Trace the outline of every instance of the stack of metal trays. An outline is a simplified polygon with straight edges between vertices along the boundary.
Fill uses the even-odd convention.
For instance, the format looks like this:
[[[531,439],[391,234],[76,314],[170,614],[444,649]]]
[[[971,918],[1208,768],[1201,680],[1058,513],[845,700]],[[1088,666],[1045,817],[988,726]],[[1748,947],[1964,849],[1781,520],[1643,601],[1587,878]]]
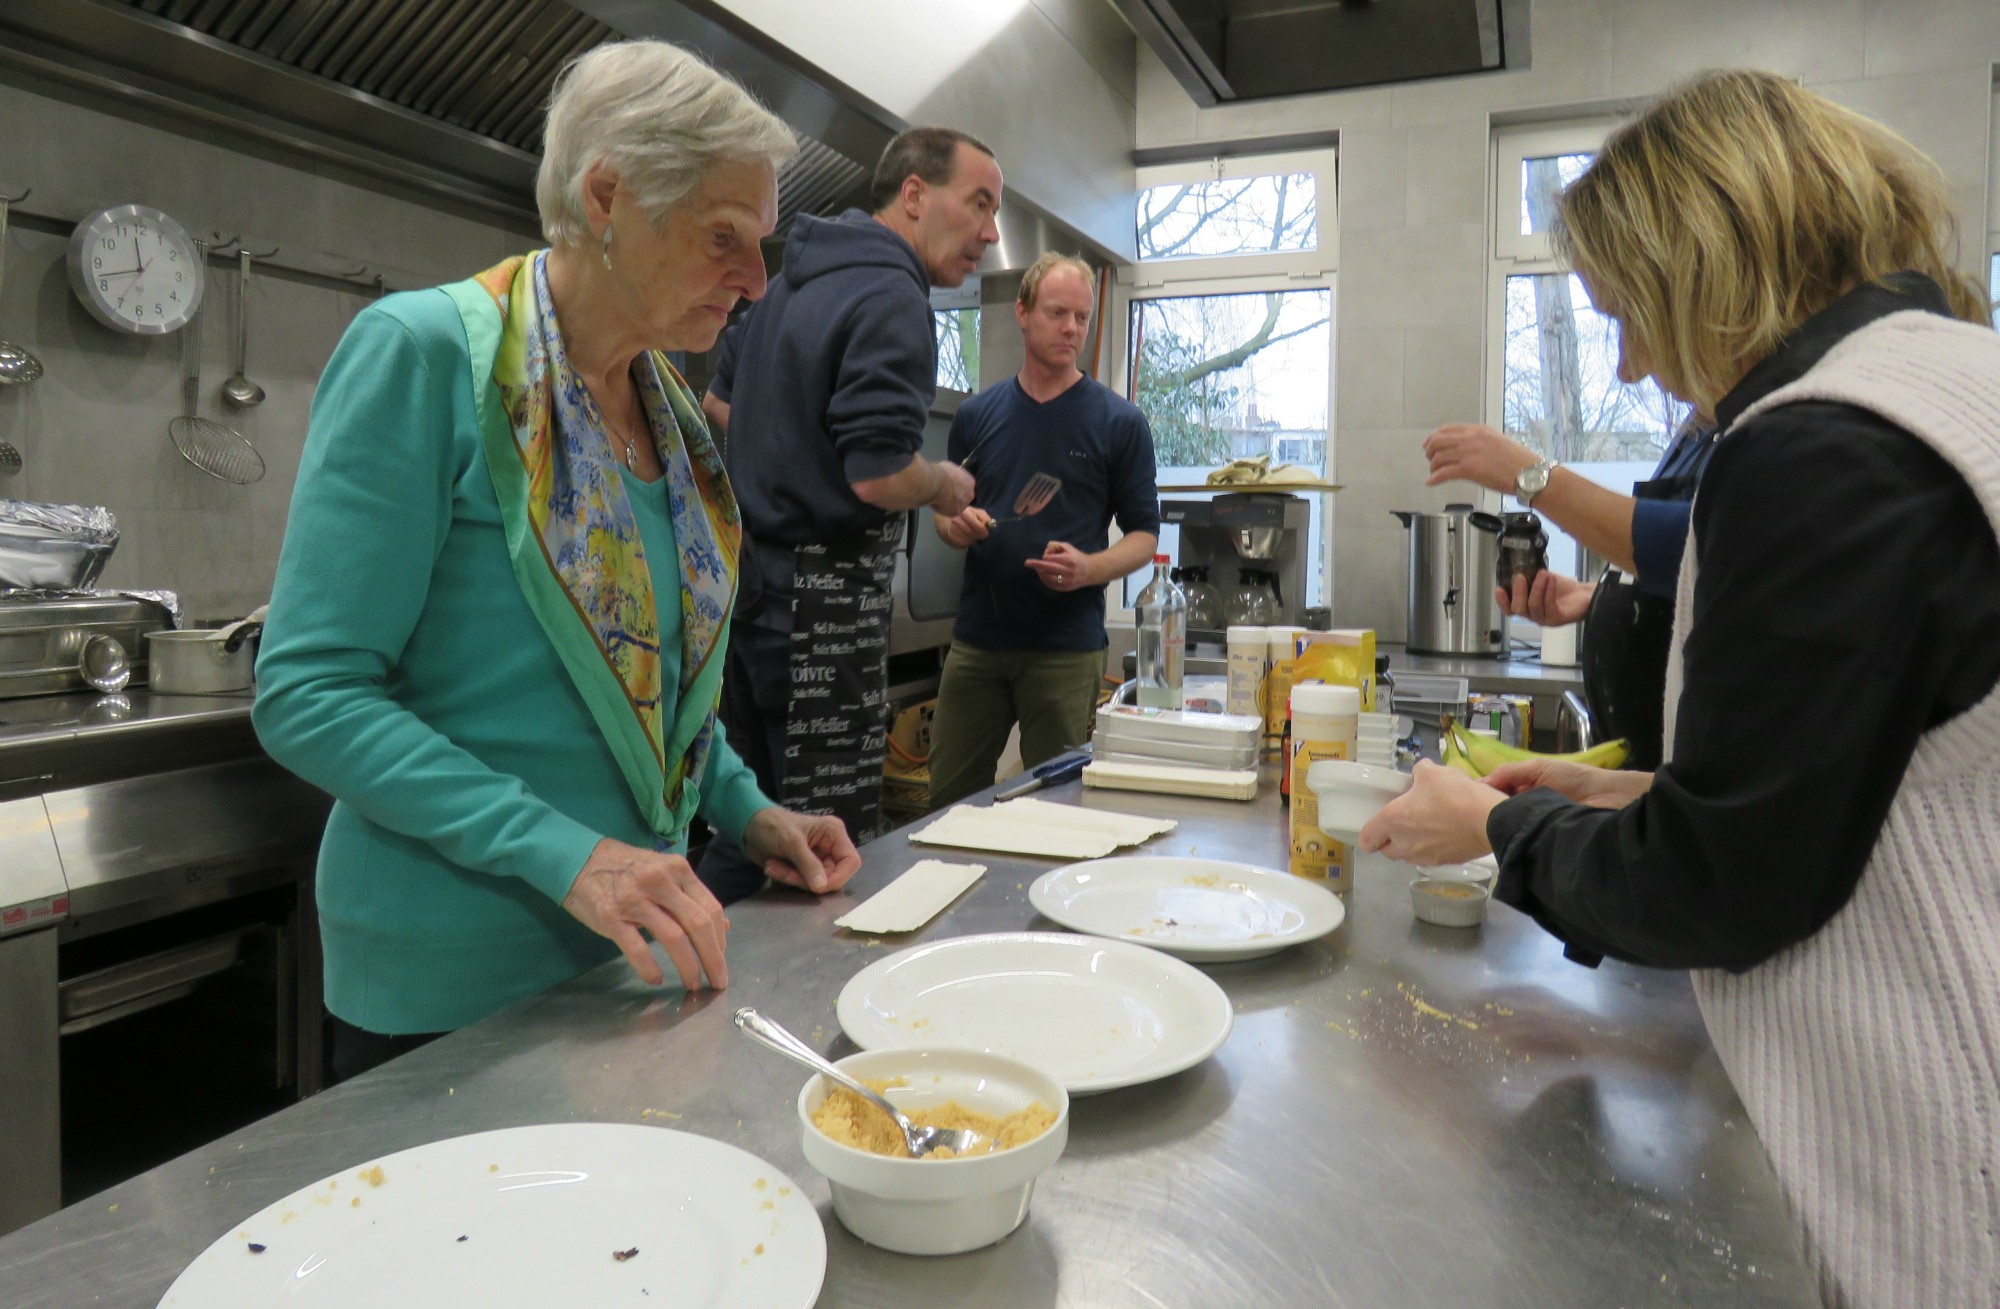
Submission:
[[[145,681],[147,650],[144,634],[176,625],[166,604],[156,599],[111,592],[59,592],[25,590],[0,593],[0,699],[88,691],[80,666],[85,644],[100,633],[120,643],[129,659],[134,683]]]

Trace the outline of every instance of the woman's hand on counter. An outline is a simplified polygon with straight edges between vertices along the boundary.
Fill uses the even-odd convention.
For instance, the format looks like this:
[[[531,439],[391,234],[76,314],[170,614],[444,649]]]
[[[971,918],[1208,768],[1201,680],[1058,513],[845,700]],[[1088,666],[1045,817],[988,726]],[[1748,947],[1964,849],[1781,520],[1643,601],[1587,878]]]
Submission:
[[[720,903],[698,879],[685,858],[632,846],[608,837],[600,840],[562,902],[563,908],[584,925],[617,944],[635,973],[651,985],[662,985],[666,977],[641,934],[649,934],[666,950],[686,991],[702,989],[704,974],[710,987],[723,989],[728,981],[725,953],[728,922]]]
[[[761,865],[767,875],[775,881],[822,895],[841,889],[859,868],[862,862],[842,821],[835,816],[801,814],[774,805],[758,811],[745,828],[742,844],[747,856]]]
[[[1584,582],[1544,568],[1535,577],[1532,585],[1518,574],[1513,577],[1511,590],[1496,588],[1495,594],[1502,611],[1509,615],[1525,617],[1543,626],[1561,626],[1575,623],[1587,617],[1597,584]]]
[[[1576,802],[1593,807],[1616,809],[1625,807],[1644,795],[1652,786],[1654,775],[1650,772],[1609,770],[1557,759],[1535,759],[1503,765],[1484,778],[1485,785],[1511,797],[1536,788],[1548,788]]]
[[[1456,770],[1422,760],[1416,766],[1411,789],[1384,807],[1359,833],[1359,845],[1364,851],[1377,852],[1399,861],[1424,866],[1465,862],[1492,852],[1486,836],[1486,815],[1506,798],[1502,793]]]

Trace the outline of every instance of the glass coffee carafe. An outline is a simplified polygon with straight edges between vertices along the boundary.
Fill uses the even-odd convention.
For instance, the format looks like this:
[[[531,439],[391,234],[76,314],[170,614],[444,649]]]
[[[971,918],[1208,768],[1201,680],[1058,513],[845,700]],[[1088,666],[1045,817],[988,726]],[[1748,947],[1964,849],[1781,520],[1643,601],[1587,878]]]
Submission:
[[[1208,566],[1189,566],[1180,570],[1181,582],[1188,604],[1188,625],[1191,629],[1220,630],[1226,626],[1225,610],[1220,593],[1210,581],[1210,570]]]
[[[1261,570],[1243,569],[1239,571],[1238,586],[1231,596],[1227,608],[1229,622],[1234,625],[1267,626],[1280,621],[1281,609],[1276,594],[1274,574]]]

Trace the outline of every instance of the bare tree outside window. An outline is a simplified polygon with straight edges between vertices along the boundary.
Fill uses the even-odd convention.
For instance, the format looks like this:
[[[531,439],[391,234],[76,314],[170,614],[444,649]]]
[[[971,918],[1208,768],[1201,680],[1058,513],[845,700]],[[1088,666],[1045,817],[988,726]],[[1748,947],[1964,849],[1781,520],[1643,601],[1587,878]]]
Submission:
[[[1317,248],[1317,179],[1313,173],[1290,173],[1231,180],[1154,186],[1140,193],[1137,209],[1137,249],[1140,260],[1210,257],[1313,250]]]
[[[936,352],[935,385],[970,393],[977,390],[979,374],[979,310],[974,308],[933,311]]]
[[[1207,469],[1240,457],[1290,452],[1301,458],[1280,460],[1324,469],[1330,340],[1330,291],[1313,290],[1171,297],[1134,301],[1131,334],[1134,359],[1134,395],[1152,427],[1157,464],[1163,468]]]
[[[1135,300],[1132,319],[1133,395],[1152,425],[1160,467],[1207,468],[1250,454],[1300,453],[1315,467],[1324,468],[1326,383],[1330,356],[1330,294],[1322,289]],[[1232,180],[1157,186],[1142,192],[1138,207],[1138,248],[1142,260],[1283,253],[1317,248],[1317,177],[1311,173],[1287,173]],[[1266,352],[1296,340],[1305,371],[1257,367],[1278,358]]]
[[[1688,406],[1667,395],[1651,380],[1627,385],[1616,376],[1619,348],[1616,323],[1597,312],[1580,280],[1571,273],[1510,274],[1505,283],[1503,426],[1534,449],[1569,464],[1644,462],[1658,458],[1688,414]],[[1588,167],[1591,155],[1572,154],[1523,159],[1521,209],[1523,234],[1551,230],[1558,194]]]

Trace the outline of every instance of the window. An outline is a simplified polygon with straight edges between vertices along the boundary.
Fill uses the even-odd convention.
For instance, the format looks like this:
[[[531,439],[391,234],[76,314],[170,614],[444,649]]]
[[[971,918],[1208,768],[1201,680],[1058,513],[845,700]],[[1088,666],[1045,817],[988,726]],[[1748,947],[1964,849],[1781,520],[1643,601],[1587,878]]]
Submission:
[[[1268,456],[1273,464],[1295,464],[1323,477],[1330,473],[1329,420],[1332,409],[1333,278],[1337,243],[1330,208],[1319,201],[1333,192],[1334,160],[1330,151],[1144,168],[1134,211],[1139,264],[1119,273],[1126,329],[1124,381],[1152,427],[1161,487],[1201,487],[1210,471],[1239,457]],[[1331,547],[1326,496],[1309,495],[1313,547],[1304,604],[1325,604]],[[1161,549],[1178,557],[1177,528],[1163,529]],[[1128,579],[1127,606],[1146,578]],[[1212,493],[1181,490],[1167,493],[1179,499]]]
[[[1184,485],[1200,482],[1209,470],[1241,457],[1269,456],[1273,463],[1291,463],[1325,471],[1331,339],[1331,291],[1313,289],[1155,297],[1133,300],[1130,317],[1133,394],[1150,421],[1162,483]]]
[[[1277,173],[1230,180],[1203,180],[1161,183],[1142,190],[1137,208],[1136,249],[1141,260],[1245,255],[1256,253],[1311,251],[1317,249],[1317,181],[1313,173]]]
[[[936,350],[936,386],[971,393],[979,390],[979,308],[933,309]]]
[[[1495,244],[1492,268],[1489,335],[1499,346],[1490,352],[1488,418],[1513,438],[1609,488],[1628,495],[1634,482],[1645,479],[1692,410],[1649,379],[1628,385],[1617,378],[1619,345],[1617,324],[1596,310],[1581,280],[1559,266],[1549,235],[1557,195],[1586,169],[1612,122],[1597,120],[1572,125],[1495,134]],[[1572,574],[1580,568],[1573,540],[1549,523],[1551,564]]]

